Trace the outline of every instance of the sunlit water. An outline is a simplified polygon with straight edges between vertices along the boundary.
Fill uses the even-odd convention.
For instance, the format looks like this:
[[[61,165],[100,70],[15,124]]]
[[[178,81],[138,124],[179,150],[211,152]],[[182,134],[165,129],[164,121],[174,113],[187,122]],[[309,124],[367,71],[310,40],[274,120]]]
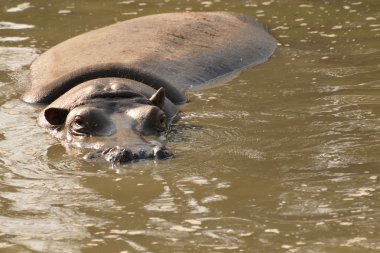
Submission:
[[[380,147],[380,5],[379,0],[335,1],[278,0],[238,1],[110,1],[3,1],[0,7],[0,252],[204,252],[380,252],[380,199],[379,195]],[[230,10],[252,16],[267,24],[281,46],[269,62],[242,73],[228,84],[208,89],[189,92],[190,103],[182,107],[181,119],[167,136],[167,145],[174,150],[176,157],[168,161],[147,161],[116,167],[102,162],[88,163],[82,160],[80,151],[66,149],[36,125],[36,117],[39,109],[18,100],[26,84],[27,65],[39,54],[55,44],[82,32],[123,20],[148,14],[190,10]]]

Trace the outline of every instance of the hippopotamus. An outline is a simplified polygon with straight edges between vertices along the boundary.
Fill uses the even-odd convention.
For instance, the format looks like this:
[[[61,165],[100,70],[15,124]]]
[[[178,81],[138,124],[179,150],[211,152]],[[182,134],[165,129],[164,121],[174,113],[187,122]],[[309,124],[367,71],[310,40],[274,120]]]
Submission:
[[[38,124],[67,145],[93,150],[84,157],[89,160],[102,157],[113,163],[125,163],[142,159],[164,159],[171,158],[173,154],[157,137],[167,130],[179,110],[176,106],[188,102],[184,92],[189,89],[212,83],[220,78],[264,62],[274,53],[277,43],[262,24],[249,17],[229,12],[188,12],[158,14],[131,19],[88,32],[62,42],[43,53],[31,64],[29,75],[30,84],[22,98],[25,102],[45,105],[38,118]]]

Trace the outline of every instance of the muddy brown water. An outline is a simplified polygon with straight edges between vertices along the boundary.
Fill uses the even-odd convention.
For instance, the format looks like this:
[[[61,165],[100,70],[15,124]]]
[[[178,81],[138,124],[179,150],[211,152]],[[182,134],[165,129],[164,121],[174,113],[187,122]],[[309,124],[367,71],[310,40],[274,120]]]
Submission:
[[[380,252],[380,156],[380,2],[376,0],[308,1],[304,0],[210,1],[49,1],[0,1],[0,252],[67,252],[71,253],[118,252]],[[54,45],[77,34],[118,21],[149,14],[190,10],[229,10],[252,16],[265,23],[281,44],[271,60],[253,69],[243,72],[227,84],[188,93],[191,103],[182,107],[181,119],[164,141],[176,154],[175,159],[167,161],[148,161],[115,167],[102,163],[86,163],[78,150],[68,150],[35,125],[39,109],[18,100],[26,84],[27,65],[39,54]]]

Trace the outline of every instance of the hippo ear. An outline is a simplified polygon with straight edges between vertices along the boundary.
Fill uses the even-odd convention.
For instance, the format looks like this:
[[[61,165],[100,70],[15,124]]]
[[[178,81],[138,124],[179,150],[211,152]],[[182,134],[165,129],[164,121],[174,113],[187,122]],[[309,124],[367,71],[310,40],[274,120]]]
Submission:
[[[151,96],[150,100],[153,104],[154,105],[162,109],[164,105],[165,101],[165,91],[163,87],[161,87],[158,91]]]
[[[69,112],[69,110],[61,108],[49,108],[44,111],[44,113],[45,119],[52,125],[63,125]]]

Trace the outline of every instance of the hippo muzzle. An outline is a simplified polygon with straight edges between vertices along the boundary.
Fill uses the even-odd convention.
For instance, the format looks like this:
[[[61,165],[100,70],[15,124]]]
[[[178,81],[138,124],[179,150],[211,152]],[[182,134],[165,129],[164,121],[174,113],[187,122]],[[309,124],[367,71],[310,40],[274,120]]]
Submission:
[[[173,158],[173,153],[160,143],[154,144],[152,143],[134,151],[125,147],[119,146],[115,146],[108,148],[104,149],[100,149],[93,152],[91,152],[84,156],[84,159],[90,161],[102,157],[107,161],[113,164],[122,164],[145,159],[155,159],[159,160]]]

